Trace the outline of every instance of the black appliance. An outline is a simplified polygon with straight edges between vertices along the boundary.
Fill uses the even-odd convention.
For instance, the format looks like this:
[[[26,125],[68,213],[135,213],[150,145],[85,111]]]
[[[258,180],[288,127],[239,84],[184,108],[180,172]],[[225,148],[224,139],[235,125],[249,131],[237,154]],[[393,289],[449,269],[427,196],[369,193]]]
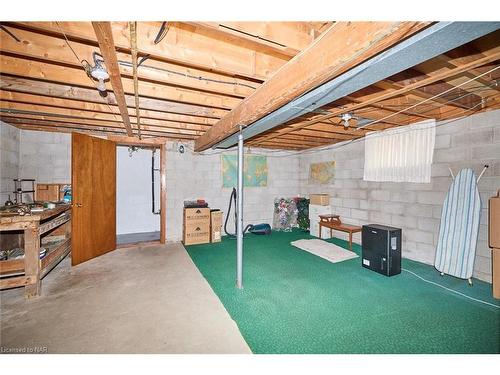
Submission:
[[[393,276],[401,273],[401,255],[402,233],[402,229],[376,224],[371,224],[362,226],[362,266],[379,273],[388,276]]]

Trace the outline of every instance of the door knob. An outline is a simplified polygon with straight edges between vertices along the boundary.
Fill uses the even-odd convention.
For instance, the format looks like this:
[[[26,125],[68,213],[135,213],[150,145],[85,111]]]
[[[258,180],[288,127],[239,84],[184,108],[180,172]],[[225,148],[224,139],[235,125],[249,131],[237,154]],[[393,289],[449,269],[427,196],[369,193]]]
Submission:
[[[76,207],[80,208],[81,206],[82,208],[82,204],[78,203],[76,203]]]

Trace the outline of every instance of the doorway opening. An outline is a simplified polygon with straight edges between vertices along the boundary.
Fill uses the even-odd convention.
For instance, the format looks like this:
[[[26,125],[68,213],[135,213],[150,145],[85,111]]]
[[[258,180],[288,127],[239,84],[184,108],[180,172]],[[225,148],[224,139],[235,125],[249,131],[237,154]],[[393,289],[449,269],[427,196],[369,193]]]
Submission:
[[[125,146],[117,145],[116,150],[116,240],[117,247],[123,247],[134,244],[159,242],[161,237],[161,201],[160,148],[152,146]]]

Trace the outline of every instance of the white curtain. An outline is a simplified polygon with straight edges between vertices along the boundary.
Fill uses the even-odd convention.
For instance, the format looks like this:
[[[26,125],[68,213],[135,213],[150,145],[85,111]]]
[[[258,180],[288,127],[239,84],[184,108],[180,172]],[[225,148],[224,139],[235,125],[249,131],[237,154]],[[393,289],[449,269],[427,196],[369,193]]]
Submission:
[[[383,131],[370,133],[365,136],[365,151],[364,180],[371,181],[410,182],[423,183],[429,183],[431,179],[431,169],[435,140],[435,120],[432,119],[409,125]]]

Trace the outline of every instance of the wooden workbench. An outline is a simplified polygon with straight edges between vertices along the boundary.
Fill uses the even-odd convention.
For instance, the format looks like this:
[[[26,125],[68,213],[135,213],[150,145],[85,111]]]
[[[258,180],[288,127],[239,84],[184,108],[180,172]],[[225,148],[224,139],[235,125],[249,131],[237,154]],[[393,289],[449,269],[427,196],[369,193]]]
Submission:
[[[25,286],[25,296],[28,298],[40,295],[41,291],[41,279],[65,257],[71,250],[71,205],[64,204],[58,206],[54,209],[47,210],[32,215],[0,217],[0,232],[19,231],[24,231],[24,258],[0,261],[0,289]],[[47,252],[43,258],[39,260],[41,236],[49,232],[58,230],[64,234],[64,239],[47,249]]]

